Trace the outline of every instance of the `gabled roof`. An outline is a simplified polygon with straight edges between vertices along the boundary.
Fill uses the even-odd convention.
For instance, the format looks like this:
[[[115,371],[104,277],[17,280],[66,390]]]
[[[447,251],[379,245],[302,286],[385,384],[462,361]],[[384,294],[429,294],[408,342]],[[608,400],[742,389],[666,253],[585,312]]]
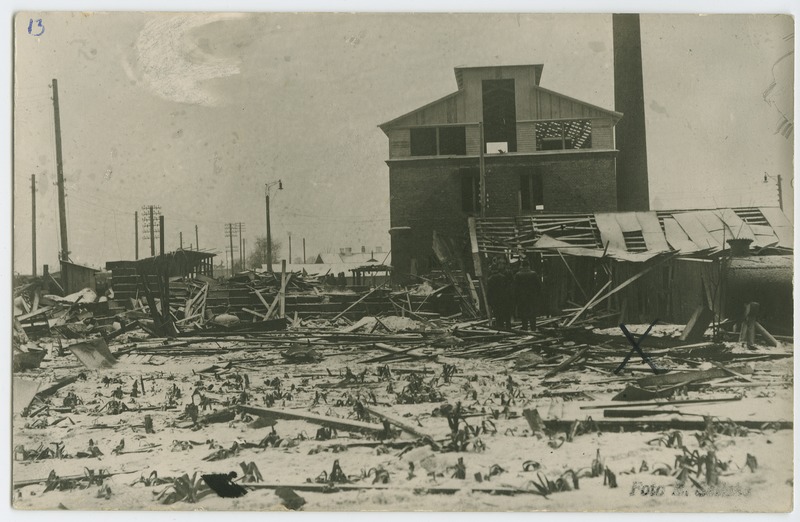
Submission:
[[[460,90],[444,96],[434,101],[417,108],[411,111],[386,122],[378,125],[379,128],[385,132],[388,128],[392,126],[396,123],[414,114],[425,110],[446,101],[451,98],[461,95],[464,91],[460,89]]]
[[[538,85],[532,87],[532,89],[545,93],[555,97],[559,98],[588,107],[596,111],[612,117],[615,123],[623,117],[623,113],[601,107],[551,90],[542,87]]]
[[[600,107],[542,87],[539,84],[543,68],[542,64],[530,65],[476,66],[458,66],[454,70],[458,86],[458,90],[424,105],[378,125],[380,129],[386,132],[392,127],[418,114],[425,118],[425,112],[429,111],[435,115],[438,108],[439,114],[448,114],[448,119],[456,108],[443,106],[448,103],[461,103],[456,99],[465,95],[464,80],[463,82],[464,71],[470,70],[487,69],[532,68],[534,72],[534,83],[529,88],[537,93],[537,99],[549,97],[562,102],[567,102],[567,106],[575,104],[581,107],[580,114],[574,117],[611,117],[615,123],[622,117],[622,113]],[[478,123],[460,121],[461,124]],[[411,122],[408,126],[415,126]]]

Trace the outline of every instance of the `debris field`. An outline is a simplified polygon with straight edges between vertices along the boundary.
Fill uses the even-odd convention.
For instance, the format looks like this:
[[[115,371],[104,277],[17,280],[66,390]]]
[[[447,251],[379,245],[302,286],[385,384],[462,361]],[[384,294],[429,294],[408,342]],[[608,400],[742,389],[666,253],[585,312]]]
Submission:
[[[13,449],[14,506],[21,509],[232,510],[529,510],[572,511],[585,509],[642,511],[658,502],[659,509],[690,511],[699,509],[776,510],[773,499],[789,497],[792,486],[792,339],[756,338],[740,343],[738,334],[702,332],[691,343],[680,339],[685,325],[625,325],[647,358],[640,356],[622,329],[588,315],[566,327],[570,315],[545,317],[534,331],[492,328],[485,319],[425,312],[406,295],[388,295],[394,306],[372,316],[353,310],[354,298],[339,307],[344,312],[280,318],[276,328],[273,312],[206,313],[202,286],[177,310],[175,332],[163,332],[146,304],[101,320],[92,297],[34,298],[46,304],[48,321],[59,318],[55,326],[15,322]],[[433,293],[441,294],[446,285],[417,292],[416,303]]]

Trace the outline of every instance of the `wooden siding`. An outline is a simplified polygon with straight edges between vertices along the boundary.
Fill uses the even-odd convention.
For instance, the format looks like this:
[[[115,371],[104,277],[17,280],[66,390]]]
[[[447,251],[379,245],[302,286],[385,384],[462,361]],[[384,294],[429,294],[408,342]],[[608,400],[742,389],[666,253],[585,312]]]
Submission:
[[[390,128],[394,128],[427,125],[466,123],[464,101],[465,97],[463,91],[458,91],[447,96],[428,105],[422,107],[390,123]]]
[[[614,128],[613,123],[610,118],[600,118],[592,121],[592,149],[614,149]]]
[[[530,91],[531,102],[530,105],[531,111],[529,115],[517,114],[518,119],[546,120],[551,119],[586,118],[611,118],[608,112],[597,109],[589,105],[559,94],[537,87],[532,87]],[[518,91],[518,96],[522,91]]]
[[[389,140],[390,158],[405,157],[409,157],[411,153],[410,150],[410,129],[406,128],[402,129],[393,129],[388,131]]]
[[[480,150],[481,146],[480,141],[480,129],[479,125],[476,124],[472,125],[468,125],[466,128],[466,151],[467,155],[476,156],[480,154]]]
[[[518,121],[516,126],[517,130],[517,152],[522,153],[536,152],[536,143],[535,122],[530,121],[522,122]]]

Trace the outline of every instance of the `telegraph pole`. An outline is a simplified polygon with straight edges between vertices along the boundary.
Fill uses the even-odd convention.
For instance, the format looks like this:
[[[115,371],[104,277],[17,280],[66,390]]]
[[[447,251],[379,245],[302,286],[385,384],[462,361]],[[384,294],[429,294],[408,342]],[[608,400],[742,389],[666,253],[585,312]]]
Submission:
[[[291,265],[292,262],[292,249],[291,232],[289,232],[288,235],[288,260]]]
[[[151,253],[151,257],[155,257],[155,245],[154,222],[154,213],[153,206],[149,207],[150,240]]]
[[[179,240],[180,250],[183,250],[183,244],[182,231],[180,231],[179,234]]]
[[[135,211],[135,259],[138,260],[139,258],[139,247],[138,226],[138,211]]]
[[[280,179],[276,182],[265,183],[266,231],[266,241],[267,261],[268,271],[272,273],[272,245],[271,238],[270,215],[270,200],[269,191],[271,186],[278,185],[278,189],[282,191],[282,182]]]
[[[169,269],[162,260],[161,270],[163,270],[163,292],[162,296],[163,300],[161,305],[162,311],[162,316],[165,322],[171,323],[169,276]],[[165,237],[164,216],[159,214],[159,233],[160,254],[162,258],[165,254]]]
[[[243,237],[241,240],[242,244],[242,260],[243,258],[242,265],[242,269],[246,269],[246,265],[247,259],[245,249],[246,245],[246,241]]]
[[[272,270],[272,249],[271,238],[270,215],[270,206],[269,187],[270,186],[266,185],[266,200],[265,198],[266,206],[266,252],[266,258],[268,270],[271,274]]]
[[[484,140],[484,129],[483,122],[479,122],[480,146],[479,162],[480,176],[480,216],[485,218],[486,212],[486,179],[484,154],[486,146]]]
[[[31,174],[32,212],[32,274],[35,278],[37,274],[36,243],[36,183],[35,174]]]
[[[243,269],[245,260],[244,255],[244,241],[242,232],[245,224],[240,222],[236,224],[238,227],[239,246],[240,260],[240,264]]]
[[[230,245],[230,255],[231,275],[233,275],[234,267],[235,263],[234,252],[233,238],[236,233],[236,229],[234,227],[235,223],[227,223],[226,226],[226,236],[229,237]]]
[[[159,214],[159,230],[160,232],[159,237],[160,255],[164,256],[165,252],[165,240],[163,232],[164,228],[164,216]]]
[[[145,238],[150,238],[150,245],[151,257],[155,257],[155,245],[156,233],[159,232],[159,238],[162,234],[159,231],[159,226],[155,219],[161,215],[160,207],[156,205],[146,205],[141,208],[144,211],[143,218],[145,234]]]
[[[61,251],[59,257],[61,261],[68,261],[69,257],[66,214],[64,177],[63,172],[63,161],[61,143],[60,115],[57,80],[53,78],[52,82],[54,117],[56,157],[59,215],[61,242]]]
[[[199,252],[199,242],[198,227],[199,226],[195,225],[196,244],[196,248]]]
[[[307,263],[306,262],[306,243],[305,238],[302,239],[303,251],[303,264]]]

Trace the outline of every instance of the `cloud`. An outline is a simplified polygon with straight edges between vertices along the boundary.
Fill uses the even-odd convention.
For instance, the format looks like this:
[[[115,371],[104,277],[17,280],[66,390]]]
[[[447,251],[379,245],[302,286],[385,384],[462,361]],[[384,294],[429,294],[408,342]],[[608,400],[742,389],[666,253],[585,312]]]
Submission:
[[[135,44],[135,64],[126,64],[125,69],[131,80],[144,86],[158,97],[175,102],[208,106],[219,105],[223,100],[204,86],[204,82],[229,77],[239,74],[239,59],[215,56],[206,39],[200,39],[193,36],[194,30],[216,22],[240,17],[240,15],[223,14],[205,15],[158,16],[147,23],[140,33]]]

